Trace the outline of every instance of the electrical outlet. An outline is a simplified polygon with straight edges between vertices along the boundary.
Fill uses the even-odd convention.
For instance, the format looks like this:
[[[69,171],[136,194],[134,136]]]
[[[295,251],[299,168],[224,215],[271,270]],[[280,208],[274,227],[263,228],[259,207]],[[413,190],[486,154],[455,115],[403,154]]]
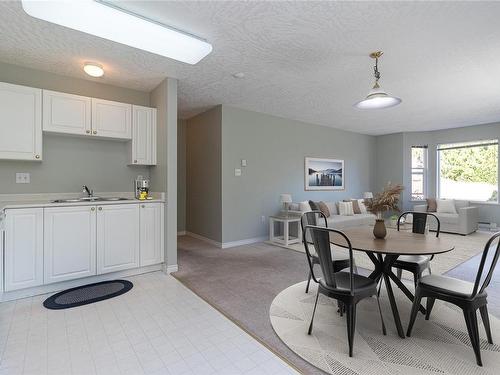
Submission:
[[[235,176],[236,176],[238,177],[242,175],[242,173],[241,169],[237,168],[233,171],[235,171]]]
[[[16,173],[16,184],[29,184],[30,182],[30,173]]]
[[[241,161],[241,165],[242,167],[246,167],[247,165],[247,160],[246,159],[242,159]]]

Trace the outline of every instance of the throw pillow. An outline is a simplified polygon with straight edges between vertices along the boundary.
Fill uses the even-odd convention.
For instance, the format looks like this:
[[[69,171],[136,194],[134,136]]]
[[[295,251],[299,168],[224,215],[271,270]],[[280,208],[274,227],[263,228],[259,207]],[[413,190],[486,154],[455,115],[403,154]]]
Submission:
[[[457,214],[455,207],[455,203],[454,199],[444,200],[445,199],[441,200],[437,200],[437,208],[436,212],[439,213],[444,213]]]
[[[309,200],[309,205],[312,211],[316,211],[320,210],[318,205],[317,202],[315,202],[311,200]]]
[[[335,202],[325,202],[329,210],[330,214],[330,216],[334,215],[338,215],[338,210],[337,206]]]
[[[353,210],[353,206],[352,202],[339,202],[339,214],[342,216],[353,216],[354,214]]]
[[[307,212],[311,210],[308,201],[302,201],[304,202],[299,202],[299,210],[302,212]]]
[[[352,199],[353,209],[354,214],[361,214],[361,211],[358,200],[356,199]]]
[[[435,198],[427,198],[427,212],[436,212],[437,208],[437,203]]]
[[[361,213],[364,214],[368,213],[366,206],[364,202],[364,199],[358,199],[358,203]]]
[[[327,218],[330,217],[330,212],[328,207],[323,201],[319,201],[321,202],[318,202],[319,209]]]

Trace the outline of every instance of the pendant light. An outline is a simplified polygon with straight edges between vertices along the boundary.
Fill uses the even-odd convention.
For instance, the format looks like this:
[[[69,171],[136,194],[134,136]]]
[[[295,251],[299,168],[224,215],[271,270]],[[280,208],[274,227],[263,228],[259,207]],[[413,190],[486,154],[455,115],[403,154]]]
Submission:
[[[365,99],[354,104],[355,107],[361,109],[380,109],[392,107],[400,104],[402,100],[399,98],[391,96],[384,91],[379,85],[380,73],[378,70],[378,59],[382,56],[383,52],[381,50],[376,52],[372,52],[369,56],[375,60],[374,73],[375,79],[375,83],[373,87],[368,94]]]

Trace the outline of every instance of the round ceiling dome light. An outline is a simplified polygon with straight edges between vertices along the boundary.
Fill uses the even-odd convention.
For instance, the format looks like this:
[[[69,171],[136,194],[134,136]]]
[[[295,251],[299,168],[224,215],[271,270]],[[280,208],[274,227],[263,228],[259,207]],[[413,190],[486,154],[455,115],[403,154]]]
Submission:
[[[103,76],[104,75],[104,71],[103,67],[99,64],[91,62],[86,62],[84,65],[83,69],[87,75],[98,78]]]
[[[399,98],[390,95],[381,88],[379,84],[379,80],[381,75],[378,69],[378,59],[382,56],[383,52],[381,51],[370,53],[370,57],[375,60],[374,73],[375,80],[375,84],[366,97],[366,98],[354,104],[355,107],[359,109],[380,109],[392,107],[398,105],[403,101]]]

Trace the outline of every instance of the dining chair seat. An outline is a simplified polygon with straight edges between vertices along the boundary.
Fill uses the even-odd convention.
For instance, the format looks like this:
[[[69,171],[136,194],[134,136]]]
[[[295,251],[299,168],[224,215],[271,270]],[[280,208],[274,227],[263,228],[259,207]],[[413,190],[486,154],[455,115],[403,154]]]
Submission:
[[[410,268],[416,265],[419,267],[427,268],[427,264],[429,263],[429,256],[419,255],[403,255],[398,257],[398,258],[394,263],[393,267],[398,268],[403,268],[405,269]]]
[[[473,292],[474,284],[472,283],[450,277],[439,275],[429,275],[427,276],[423,276],[420,280],[420,284],[422,287],[437,293],[441,293],[454,296],[465,298],[470,298]],[[486,296],[486,292],[484,290],[478,297]]]
[[[363,298],[367,296],[371,296],[377,292],[377,283],[372,279],[368,277],[357,274],[353,274],[353,286],[354,294],[358,296],[358,298]],[[338,294],[339,292],[348,294],[351,292],[350,281],[350,272],[338,272],[335,274],[336,288],[329,287],[323,279],[319,280],[322,288],[326,291],[331,290]]]

